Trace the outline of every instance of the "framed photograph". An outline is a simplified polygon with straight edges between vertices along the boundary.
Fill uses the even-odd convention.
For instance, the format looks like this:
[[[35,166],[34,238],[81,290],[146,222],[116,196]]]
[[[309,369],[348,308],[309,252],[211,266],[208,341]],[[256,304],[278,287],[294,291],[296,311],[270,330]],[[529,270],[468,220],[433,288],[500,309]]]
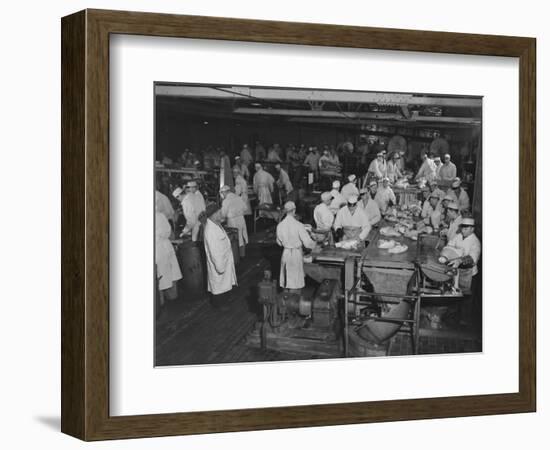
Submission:
[[[536,284],[535,39],[528,38],[98,10],[87,10],[62,18],[62,431],[85,440],[98,440],[451,417],[536,411]]]

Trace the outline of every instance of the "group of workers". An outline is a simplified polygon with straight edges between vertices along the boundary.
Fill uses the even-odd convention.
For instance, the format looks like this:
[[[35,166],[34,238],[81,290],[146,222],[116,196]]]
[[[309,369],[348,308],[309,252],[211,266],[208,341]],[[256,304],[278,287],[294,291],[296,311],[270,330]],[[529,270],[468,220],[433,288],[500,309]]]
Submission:
[[[254,157],[248,145],[244,145],[231,168],[232,180],[220,188],[221,208],[214,204],[207,205],[195,181],[189,181],[183,188],[177,187],[172,194],[180,203],[186,222],[182,235],[189,234],[194,242],[202,237],[207,261],[208,291],[213,294],[214,303],[224,303],[223,298],[237,283],[230,239],[221,224],[225,221],[227,226],[238,230],[239,252],[244,257],[248,236],[245,217],[252,212],[248,195],[248,185],[252,163],[254,170],[251,182],[259,204],[273,204],[274,185],[278,187],[286,216],[277,226],[276,241],[284,250],[281,258],[280,287],[291,290],[304,288],[303,248],[312,248],[316,245],[305,227],[296,217],[296,204],[294,200],[294,187],[289,174],[281,167],[280,147],[276,144],[266,152],[257,146]],[[315,207],[313,214],[316,230],[328,234],[334,240],[351,239],[365,240],[373,226],[379,223],[390,206],[396,204],[396,196],[391,185],[404,175],[403,151],[395,150],[387,160],[383,149],[370,164],[368,169],[369,175],[360,187],[357,175],[350,174],[344,187],[338,180],[332,181],[332,190],[321,193],[321,203]],[[426,178],[430,190],[422,208],[421,216],[427,225],[446,236],[448,245],[460,247],[466,256],[459,264],[470,264],[476,273],[480,250],[480,243],[474,232],[475,222],[467,214],[470,208],[470,199],[456,175],[456,167],[447,153],[442,158],[428,154],[422,154],[422,163],[415,179]],[[182,276],[169,238],[172,230],[169,222],[174,221],[175,213],[168,198],[157,190],[156,195],[156,245],[157,275],[160,291],[170,288]],[[334,149],[325,148],[321,157],[313,146],[304,157],[305,146],[287,148],[287,161],[293,166],[305,163],[313,172],[323,167],[333,167],[339,164],[338,157]],[[262,158],[275,163],[276,178],[263,168]],[[438,187],[439,180],[451,187],[446,193]]]

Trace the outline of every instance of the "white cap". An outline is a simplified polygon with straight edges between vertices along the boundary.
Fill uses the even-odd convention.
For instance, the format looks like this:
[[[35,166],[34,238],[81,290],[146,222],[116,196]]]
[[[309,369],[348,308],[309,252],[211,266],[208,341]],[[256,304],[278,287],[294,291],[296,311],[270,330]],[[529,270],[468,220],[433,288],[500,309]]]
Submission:
[[[353,174],[349,175],[348,178],[349,182],[352,182],[356,180],[356,176]]]
[[[287,212],[291,212],[296,210],[296,206],[294,202],[292,201],[287,201],[284,205],[284,210]]]
[[[321,195],[321,199],[322,201],[326,201],[333,198],[333,195],[329,192],[323,192]]]
[[[198,187],[197,182],[195,181],[189,181],[188,183],[187,181],[186,187]]]
[[[381,150],[380,152],[378,152],[376,156],[378,157],[379,156],[384,156],[384,154]]]
[[[240,156],[237,155],[237,157],[236,155],[234,159],[236,160],[240,159]]]
[[[441,158],[439,156],[435,156],[434,159],[434,161],[441,161]]]
[[[455,202],[451,202],[447,207],[448,209],[452,209],[458,211],[459,209],[459,207],[457,203]]]
[[[467,218],[463,218],[459,226],[475,226],[475,222],[474,218],[469,218],[469,217]]]
[[[451,184],[451,187],[454,188],[460,187],[461,183],[461,182],[460,178],[454,178]]]
[[[227,185],[225,185],[220,188],[220,193],[226,192],[231,190],[231,188]]]
[[[443,199],[443,200],[452,201],[456,198],[454,196],[450,194],[446,194],[444,198]]]
[[[385,181],[389,182],[391,180],[386,176],[382,178],[383,183]]]
[[[184,193],[183,189],[179,187],[175,189],[172,194],[174,198],[175,197],[176,198],[183,193]]]
[[[332,182],[332,188],[337,189],[341,188],[340,187],[340,181],[336,180]]]
[[[358,200],[358,199],[357,195],[353,194],[351,195],[350,195],[347,201],[348,203],[352,204],[356,204]]]
[[[374,186],[378,186],[378,182],[374,180],[372,180],[370,181],[368,186],[370,187]]]
[[[451,155],[447,153],[447,154],[444,155],[444,159],[448,158],[448,159],[452,158],[449,156]]]

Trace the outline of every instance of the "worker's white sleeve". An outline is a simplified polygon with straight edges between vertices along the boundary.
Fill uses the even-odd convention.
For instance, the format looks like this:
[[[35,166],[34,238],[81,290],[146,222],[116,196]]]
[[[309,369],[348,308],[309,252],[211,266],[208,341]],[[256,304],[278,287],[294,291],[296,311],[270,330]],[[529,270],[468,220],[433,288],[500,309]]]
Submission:
[[[396,198],[395,194],[392,189],[390,192],[390,199],[394,205],[395,203],[396,205]]]
[[[469,252],[468,253],[469,257],[470,255],[476,265],[478,261],[480,256],[481,251],[481,247],[479,241],[475,240],[471,247]]]
[[[434,211],[436,212],[433,212],[430,218],[431,224],[434,229],[434,230],[439,229],[440,224],[441,220],[441,213],[438,211]]]
[[[314,248],[316,244],[315,243],[311,238],[309,234],[303,225],[302,224],[299,228],[299,235],[303,245],[307,248],[312,249]]]
[[[370,232],[371,228],[371,225],[368,220],[367,220],[365,225],[364,225],[360,234],[359,235],[359,239],[361,240],[365,240],[368,236]]]
[[[183,213],[185,218],[187,222],[185,227],[187,230],[191,230],[195,224],[196,223],[196,219],[193,207],[191,204],[186,202],[186,203],[182,204]]]
[[[425,200],[423,206],[421,214],[421,217],[424,218],[428,217],[428,216],[430,212],[430,207],[429,200]]]
[[[451,167],[450,174],[451,175],[450,178],[452,179],[456,177],[457,169],[456,170],[456,165],[453,164]]]

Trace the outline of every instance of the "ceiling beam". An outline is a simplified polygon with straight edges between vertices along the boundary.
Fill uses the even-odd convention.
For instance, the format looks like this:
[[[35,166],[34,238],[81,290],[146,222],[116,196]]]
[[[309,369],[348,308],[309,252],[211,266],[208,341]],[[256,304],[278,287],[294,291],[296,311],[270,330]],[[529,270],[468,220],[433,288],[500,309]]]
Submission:
[[[353,91],[294,89],[263,88],[231,86],[223,87],[193,86],[172,84],[155,86],[155,94],[165,96],[210,98],[231,99],[248,99],[254,101],[270,100],[289,101],[324,102],[372,103],[388,105],[414,105],[463,107],[480,108],[483,100],[479,97],[429,96],[413,94]]]
[[[291,117],[290,121],[295,121],[291,118],[312,118],[311,122],[317,120],[316,118],[333,118],[345,121],[356,120],[389,120],[406,123],[415,122],[431,122],[456,123],[476,125],[480,124],[480,119],[471,117],[456,117],[434,116],[420,116],[416,111],[409,120],[399,113],[358,112],[320,111],[258,108],[237,108],[233,111],[237,114],[250,115],[287,116]]]

